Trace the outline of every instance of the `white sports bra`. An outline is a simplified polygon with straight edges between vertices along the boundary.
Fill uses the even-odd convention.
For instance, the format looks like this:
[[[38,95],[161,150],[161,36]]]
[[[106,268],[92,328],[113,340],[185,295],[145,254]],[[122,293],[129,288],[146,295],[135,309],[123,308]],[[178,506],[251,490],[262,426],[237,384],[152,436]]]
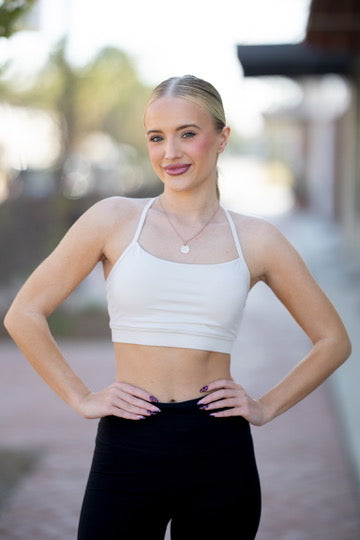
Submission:
[[[152,198],[144,207],[133,239],[113,266],[106,280],[106,288],[112,341],[154,346],[176,347],[230,353],[237,334],[248,294],[250,282],[250,273],[244,258],[234,223],[228,210],[223,209],[226,214],[238,253],[238,258],[223,263],[201,264],[174,262],[154,256],[142,248],[138,241],[147,213],[156,198]]]

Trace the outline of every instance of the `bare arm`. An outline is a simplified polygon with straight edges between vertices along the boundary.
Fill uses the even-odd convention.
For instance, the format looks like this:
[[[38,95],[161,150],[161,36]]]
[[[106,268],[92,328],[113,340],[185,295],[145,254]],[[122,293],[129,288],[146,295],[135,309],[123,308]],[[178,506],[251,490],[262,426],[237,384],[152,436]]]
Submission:
[[[328,298],[315,281],[298,253],[277,229],[268,224],[260,224],[261,229],[260,234],[261,240],[255,240],[257,253],[253,261],[255,281],[262,280],[269,286],[309,337],[313,345],[312,349],[283,380],[258,400],[252,399],[241,386],[232,381],[214,381],[208,385],[208,390],[215,392],[201,400],[201,405],[208,404],[207,409],[216,408],[222,400],[222,407],[235,407],[227,411],[218,412],[214,416],[226,416],[237,414],[244,416],[253,424],[262,425],[290,408],[310,393],[347,359],[351,351],[351,345],[342,321]]]
[[[32,274],[18,293],[5,318],[4,323],[9,333],[34,368],[47,383],[62,399],[83,416],[88,417],[96,417],[113,414],[134,419],[142,418],[144,413],[142,400],[150,398],[145,391],[117,383],[97,394],[92,393],[70,367],[63,356],[48,327],[47,318],[70,294],[104,256],[107,239],[111,236],[114,225],[113,212],[114,202],[110,199],[95,205],[82,216],[71,228],[57,247]],[[148,410],[153,408],[148,402]],[[128,405],[123,405],[126,398]]]
[[[303,261],[297,252],[278,231],[274,230],[272,242],[268,244],[264,280],[270,287],[303,329],[314,345],[308,355],[278,384],[259,399],[265,408],[265,421],[270,420],[288,409],[305,397],[317,387],[347,359],[351,351],[351,346],[349,338],[342,322],[333,305],[312,277]]]

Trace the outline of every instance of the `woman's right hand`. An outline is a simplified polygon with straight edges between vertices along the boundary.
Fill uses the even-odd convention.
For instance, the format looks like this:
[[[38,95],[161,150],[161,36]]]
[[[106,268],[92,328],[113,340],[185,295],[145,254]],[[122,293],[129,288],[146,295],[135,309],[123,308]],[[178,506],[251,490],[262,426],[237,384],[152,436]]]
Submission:
[[[78,412],[85,418],[90,419],[99,418],[110,415],[133,420],[139,420],[161,411],[154,403],[158,402],[157,398],[140,388],[124,382],[115,382],[101,391],[88,393],[80,402],[77,408]]]

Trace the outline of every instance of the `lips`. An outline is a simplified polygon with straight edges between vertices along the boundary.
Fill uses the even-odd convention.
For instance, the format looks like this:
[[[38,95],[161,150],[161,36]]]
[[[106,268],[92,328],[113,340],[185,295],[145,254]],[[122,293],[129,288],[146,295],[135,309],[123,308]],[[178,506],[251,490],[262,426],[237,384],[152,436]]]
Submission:
[[[176,165],[171,165],[164,167],[164,171],[165,170],[167,174],[174,176],[184,174],[189,169],[191,165],[189,164],[178,164]]]

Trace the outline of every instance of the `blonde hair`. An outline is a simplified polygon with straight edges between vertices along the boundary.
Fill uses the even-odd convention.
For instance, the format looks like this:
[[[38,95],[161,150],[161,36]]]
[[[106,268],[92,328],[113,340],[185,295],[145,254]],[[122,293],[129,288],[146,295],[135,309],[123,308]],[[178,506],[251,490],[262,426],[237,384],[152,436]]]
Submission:
[[[216,131],[221,132],[226,125],[226,119],[222,99],[219,93],[213,85],[204,80],[191,75],[186,75],[179,77],[172,77],[160,83],[153,91],[147,104],[147,107],[156,100],[162,97],[180,97],[196,103],[205,108],[210,114],[213,119]],[[217,199],[221,198],[218,185],[218,173],[217,171],[216,184]]]
[[[216,130],[220,132],[226,125],[225,113],[221,97],[215,87],[208,82],[192,75],[185,75],[180,77],[172,77],[160,83],[153,91],[147,105],[148,106],[158,98],[167,96],[184,98],[194,102],[204,107],[211,115],[214,121]]]

